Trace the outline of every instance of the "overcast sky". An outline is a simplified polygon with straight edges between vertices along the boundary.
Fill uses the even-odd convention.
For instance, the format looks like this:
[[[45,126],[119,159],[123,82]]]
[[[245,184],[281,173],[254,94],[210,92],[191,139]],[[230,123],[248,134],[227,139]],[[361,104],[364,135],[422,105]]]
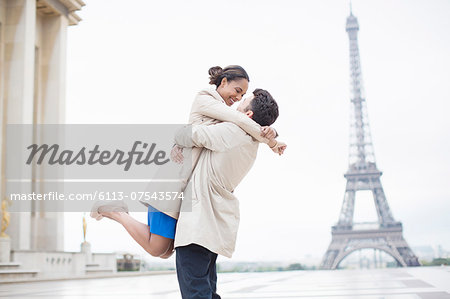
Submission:
[[[280,117],[274,125],[288,148],[282,157],[275,156],[266,146],[261,145],[255,165],[235,192],[241,203],[241,221],[234,260],[276,260],[295,261],[310,256],[320,259],[331,241],[331,226],[337,222],[343,199],[346,181],[343,176],[348,166],[348,146],[350,95],[348,35],[345,31],[346,18],[349,14],[349,4],[347,0],[309,1],[269,1],[263,0],[198,1],[90,0],[79,14],[84,20],[68,29],[66,123],[186,123],[195,93],[209,84],[207,72],[210,66],[236,64],[244,67],[250,75],[249,91],[261,87],[270,91],[280,105]],[[445,0],[380,0],[376,1],[353,1],[353,13],[360,23],[359,44],[371,128],[378,168],[383,171],[382,184],[395,219],[403,222],[404,236],[411,246],[440,244],[450,250],[450,45],[450,2]],[[99,222],[88,219],[87,237],[94,251],[127,251],[145,254],[119,225],[107,219]],[[82,214],[76,213],[66,215],[65,250],[77,251],[82,240]],[[374,202],[364,192],[357,198],[355,220],[375,220]],[[134,213],[144,223],[147,215]]]

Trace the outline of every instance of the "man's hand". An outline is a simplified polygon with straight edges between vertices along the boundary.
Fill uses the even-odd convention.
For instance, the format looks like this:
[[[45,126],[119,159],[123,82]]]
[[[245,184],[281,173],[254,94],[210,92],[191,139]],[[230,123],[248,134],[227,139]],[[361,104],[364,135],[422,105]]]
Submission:
[[[277,132],[272,127],[268,126],[265,126],[261,127],[261,136],[266,138],[270,140],[275,138],[277,136]]]
[[[182,164],[184,159],[183,152],[183,148],[178,146],[179,145],[176,145],[172,148],[170,156],[172,161],[178,164]]]

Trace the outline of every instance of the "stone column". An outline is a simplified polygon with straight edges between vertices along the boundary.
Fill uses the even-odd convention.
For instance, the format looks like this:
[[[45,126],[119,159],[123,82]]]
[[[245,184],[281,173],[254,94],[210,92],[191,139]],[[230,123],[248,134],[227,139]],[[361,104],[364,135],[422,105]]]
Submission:
[[[62,15],[56,15],[54,16],[38,16],[37,23],[36,60],[37,71],[35,73],[37,78],[35,81],[37,85],[35,99],[36,106],[35,111],[35,118],[37,123],[42,124],[63,124],[65,121],[65,89],[66,67],[66,41],[68,21],[66,17]],[[45,205],[50,205],[54,203],[50,202],[39,202],[37,205],[39,212],[35,219],[36,229],[31,232],[31,237],[35,242],[35,249],[44,250],[64,250],[64,213],[47,213]],[[37,192],[42,193],[53,191],[58,191],[63,192],[61,184],[61,188],[49,190],[45,184],[40,184],[35,187]],[[45,174],[45,168],[43,168],[41,174]],[[59,173],[59,177],[63,178],[63,173]],[[40,174],[35,174],[38,179]]]
[[[35,34],[36,14],[36,0],[7,0],[4,7],[5,11],[4,36],[4,77],[2,94],[7,113],[6,115],[7,119],[3,119],[3,124],[9,123],[14,124],[31,124],[33,120],[34,67]],[[11,245],[12,249],[30,249],[30,213],[15,213],[11,219],[11,223],[7,231],[11,237]],[[21,192],[31,192],[31,184],[25,185]],[[6,160],[9,155],[14,154],[6,152],[3,156]],[[6,179],[9,173],[5,173]],[[6,191],[2,190],[3,195]]]
[[[4,69],[4,59],[5,61],[4,52],[4,26],[6,17],[5,0],[0,0],[0,202],[5,196],[5,186],[6,182],[5,175],[5,170],[6,156],[5,152],[6,148],[6,118],[7,116],[6,111],[7,107],[3,92],[4,88],[4,78],[5,74]],[[1,207],[0,210],[0,223],[2,219],[1,212]]]

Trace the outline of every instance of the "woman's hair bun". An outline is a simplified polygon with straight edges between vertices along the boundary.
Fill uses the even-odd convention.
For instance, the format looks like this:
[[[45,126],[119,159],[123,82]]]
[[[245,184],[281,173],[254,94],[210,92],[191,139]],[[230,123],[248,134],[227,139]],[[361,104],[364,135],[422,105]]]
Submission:
[[[232,65],[228,66],[223,69],[219,66],[211,67],[208,72],[210,76],[210,84],[216,85],[216,88],[220,86],[223,79],[224,78],[228,79],[227,80],[227,81],[231,81],[241,79],[245,79],[250,82],[249,77],[245,70],[240,66],[236,65]]]
[[[216,85],[217,81],[217,80],[223,73],[223,69],[219,66],[213,66],[215,67],[211,67],[208,72],[210,76],[210,79],[209,84],[213,84]]]

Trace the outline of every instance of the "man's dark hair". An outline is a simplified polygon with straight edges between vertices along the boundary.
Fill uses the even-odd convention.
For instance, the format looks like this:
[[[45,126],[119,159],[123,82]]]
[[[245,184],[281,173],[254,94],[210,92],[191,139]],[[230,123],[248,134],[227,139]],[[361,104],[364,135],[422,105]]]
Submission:
[[[278,105],[268,91],[261,89],[256,89],[253,91],[254,97],[247,109],[253,111],[252,119],[256,122],[262,126],[270,126],[275,122],[279,115]]]

